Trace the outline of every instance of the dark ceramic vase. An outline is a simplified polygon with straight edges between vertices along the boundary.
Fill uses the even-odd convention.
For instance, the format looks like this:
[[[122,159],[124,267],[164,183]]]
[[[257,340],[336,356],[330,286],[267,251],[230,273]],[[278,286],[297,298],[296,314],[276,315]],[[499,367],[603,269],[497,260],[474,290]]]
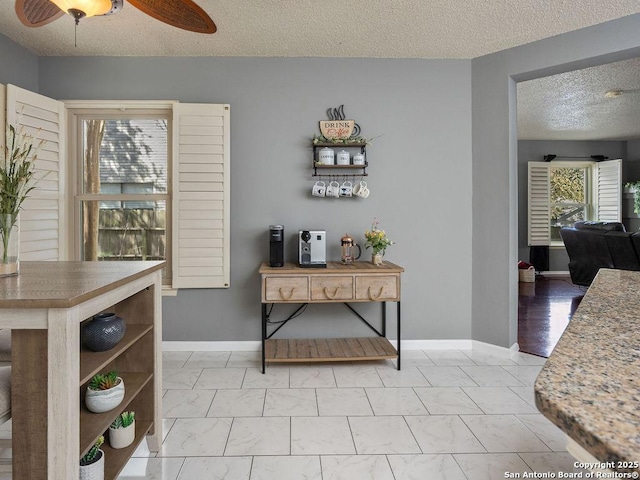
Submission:
[[[106,351],[114,348],[123,337],[126,330],[126,323],[124,319],[110,312],[105,312],[95,315],[92,320],[83,323],[82,334],[82,340],[86,347],[91,350],[97,352]]]

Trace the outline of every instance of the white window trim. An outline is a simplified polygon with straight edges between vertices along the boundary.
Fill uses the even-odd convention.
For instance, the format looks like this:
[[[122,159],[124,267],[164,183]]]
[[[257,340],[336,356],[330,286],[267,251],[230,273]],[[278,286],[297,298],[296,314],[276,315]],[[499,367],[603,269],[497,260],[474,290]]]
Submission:
[[[550,234],[550,178],[549,173],[551,168],[587,168],[587,177],[585,187],[585,193],[588,207],[587,212],[587,220],[621,221],[621,193],[622,189],[621,178],[621,159],[615,159],[602,162],[586,161],[528,162],[528,188],[527,197],[528,201],[527,212],[528,246],[538,246],[565,247],[562,241],[551,241]],[[607,212],[608,218],[598,217],[600,197],[601,192],[598,186],[598,171],[600,166],[617,166],[617,173],[616,180],[608,186],[617,190],[617,213]],[[531,175],[532,171],[536,169],[541,173]],[[540,220],[545,216],[543,215],[546,208],[546,221]],[[547,231],[545,236],[544,228],[543,224],[547,226]],[[543,185],[546,180],[546,187]]]
[[[81,221],[82,213],[82,202],[93,200],[108,200],[114,198],[110,195],[90,194],[82,194],[82,142],[78,139],[79,123],[87,118],[114,119],[126,117],[126,111],[133,112],[135,116],[155,118],[160,115],[166,117],[168,124],[172,122],[172,108],[178,102],[172,101],[163,102],[127,101],[78,101],[73,100],[64,102],[67,119],[67,130],[69,138],[68,160],[70,168],[68,170],[68,185],[70,186],[68,208],[68,218],[72,219],[68,226],[68,236],[71,240],[69,247],[73,259],[81,259],[82,245]],[[166,252],[171,256],[171,236],[173,215],[171,209],[171,181],[168,181],[166,194],[138,194],[118,195],[118,200],[161,200],[166,202],[167,217],[166,236]],[[171,135],[167,135],[167,169],[170,177],[173,163],[172,156]],[[168,276],[164,281],[168,282],[171,277],[173,258],[169,255],[168,262],[169,269]],[[163,288],[172,286],[166,283]]]

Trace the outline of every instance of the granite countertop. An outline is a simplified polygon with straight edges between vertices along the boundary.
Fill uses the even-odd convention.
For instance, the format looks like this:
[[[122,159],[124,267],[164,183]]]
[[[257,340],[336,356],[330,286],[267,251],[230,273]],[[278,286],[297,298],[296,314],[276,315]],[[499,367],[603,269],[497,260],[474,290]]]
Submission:
[[[579,445],[601,462],[640,462],[640,386],[638,379],[640,372],[640,272],[602,269],[590,287],[569,324],[535,382],[535,400],[538,409]],[[630,469],[620,468],[619,471],[640,470],[636,467]]]

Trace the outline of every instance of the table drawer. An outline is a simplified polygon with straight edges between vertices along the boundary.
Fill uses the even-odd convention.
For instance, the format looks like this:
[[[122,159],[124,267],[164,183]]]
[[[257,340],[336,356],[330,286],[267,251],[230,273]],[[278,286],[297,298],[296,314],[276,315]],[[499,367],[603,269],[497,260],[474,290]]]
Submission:
[[[309,286],[308,277],[304,276],[296,277],[297,276],[287,277],[265,277],[265,300],[271,302],[303,301],[305,302],[309,300]]]
[[[379,301],[399,300],[399,277],[395,276],[356,276],[356,299],[360,300]]]
[[[332,301],[343,301],[353,299],[353,276],[323,276],[311,277],[311,300]]]

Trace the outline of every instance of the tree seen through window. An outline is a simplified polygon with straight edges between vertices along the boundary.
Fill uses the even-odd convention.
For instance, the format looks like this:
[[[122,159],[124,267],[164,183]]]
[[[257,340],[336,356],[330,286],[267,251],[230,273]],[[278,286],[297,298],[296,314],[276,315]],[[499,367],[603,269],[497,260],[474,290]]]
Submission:
[[[559,232],[562,227],[572,225],[578,221],[584,220],[588,217],[587,206],[588,208],[587,195],[587,168],[583,167],[559,167],[551,169],[550,174],[551,231],[551,240],[562,241]]]

